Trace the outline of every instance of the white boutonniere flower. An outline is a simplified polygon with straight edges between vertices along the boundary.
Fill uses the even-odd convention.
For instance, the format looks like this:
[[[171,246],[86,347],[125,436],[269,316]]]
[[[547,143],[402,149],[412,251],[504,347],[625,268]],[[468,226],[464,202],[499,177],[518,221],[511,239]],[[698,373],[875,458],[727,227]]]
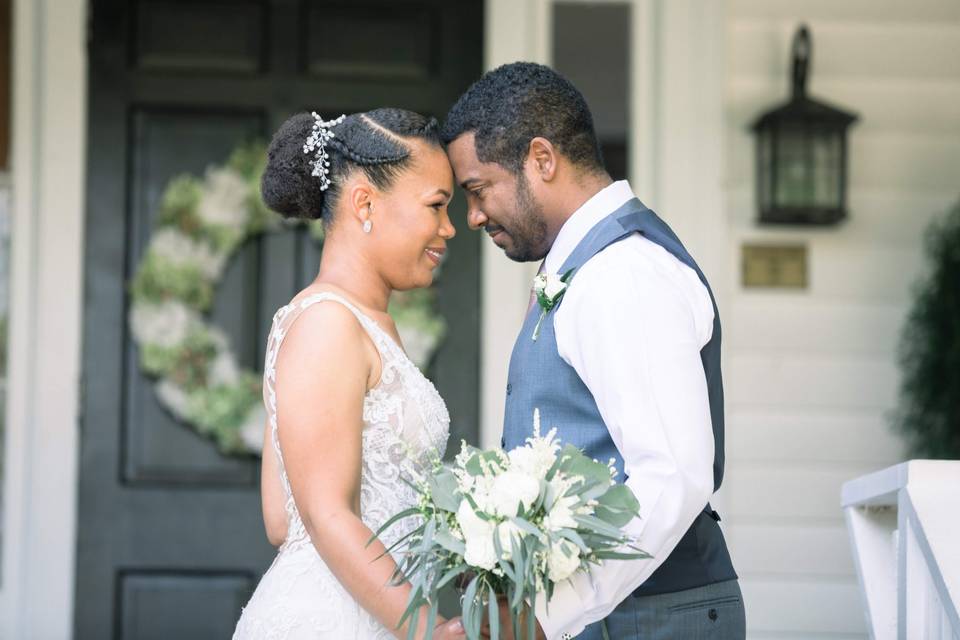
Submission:
[[[575,270],[571,269],[562,275],[545,273],[539,274],[534,278],[534,291],[538,305],[541,309],[541,313],[537,323],[532,338],[535,342],[538,339],[541,325],[546,315],[558,305],[566,290]]]

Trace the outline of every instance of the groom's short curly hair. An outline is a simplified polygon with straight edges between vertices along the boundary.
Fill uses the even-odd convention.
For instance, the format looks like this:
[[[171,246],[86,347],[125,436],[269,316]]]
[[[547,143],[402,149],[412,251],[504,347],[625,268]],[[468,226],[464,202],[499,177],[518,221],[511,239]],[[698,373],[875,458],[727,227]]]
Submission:
[[[450,110],[441,131],[442,140],[447,144],[464,134],[474,132],[477,157],[483,162],[495,162],[515,174],[520,172],[531,141],[534,137],[544,137],[574,164],[590,172],[603,171],[604,166],[590,111],[583,96],[569,80],[547,66],[526,62],[516,62],[501,66],[485,74],[464,93]]]

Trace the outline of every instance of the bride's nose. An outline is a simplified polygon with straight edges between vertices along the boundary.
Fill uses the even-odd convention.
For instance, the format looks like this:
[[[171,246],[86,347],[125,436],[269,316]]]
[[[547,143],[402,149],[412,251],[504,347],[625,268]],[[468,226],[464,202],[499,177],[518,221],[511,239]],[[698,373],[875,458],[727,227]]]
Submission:
[[[449,217],[448,213],[444,211],[438,235],[446,240],[453,238],[456,234],[456,230]]]

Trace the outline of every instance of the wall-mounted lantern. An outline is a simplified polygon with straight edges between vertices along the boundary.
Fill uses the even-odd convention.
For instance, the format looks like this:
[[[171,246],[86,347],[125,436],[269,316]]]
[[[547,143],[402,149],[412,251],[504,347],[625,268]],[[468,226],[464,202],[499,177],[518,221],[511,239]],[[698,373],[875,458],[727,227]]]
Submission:
[[[793,45],[792,96],[789,102],[762,115],[752,126],[757,138],[757,174],[759,217],[761,223],[824,225],[837,223],[846,217],[847,143],[846,131],[858,116],[810,98],[805,91],[810,67],[812,45],[808,28],[803,24],[794,36]]]

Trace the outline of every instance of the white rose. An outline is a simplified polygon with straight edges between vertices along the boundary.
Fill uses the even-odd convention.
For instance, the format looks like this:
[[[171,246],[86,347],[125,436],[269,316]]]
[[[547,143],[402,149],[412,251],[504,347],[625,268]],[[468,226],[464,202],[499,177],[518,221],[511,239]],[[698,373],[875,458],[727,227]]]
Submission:
[[[494,526],[492,522],[484,520],[477,516],[473,509],[467,501],[463,500],[460,504],[457,513],[457,520],[465,538],[468,542],[473,539],[490,538],[493,532]]]
[[[239,369],[235,360],[231,353],[225,350],[220,350],[211,364],[208,373],[208,383],[210,386],[231,385],[237,382],[239,375]]]
[[[465,546],[465,550],[464,559],[467,564],[476,567],[489,570],[494,568],[497,563],[496,553],[491,532],[488,536],[467,539]]]
[[[555,502],[543,522],[543,527],[550,531],[556,531],[563,528],[576,528],[577,524],[573,517],[573,512],[572,508],[578,501],[577,496],[559,497]]]
[[[561,581],[571,576],[580,567],[580,552],[579,547],[565,539],[558,542],[552,543],[547,557],[548,571],[548,576],[552,581],[557,582]]]
[[[537,478],[527,474],[512,470],[508,470],[496,476],[490,495],[490,500],[497,514],[504,517],[513,517],[517,515],[521,503],[525,509],[529,509],[539,496],[540,484]]]
[[[559,294],[564,291],[567,285],[561,281],[560,276],[555,274],[546,274],[546,283],[544,288],[544,292],[547,297],[552,300]]]
[[[547,278],[545,274],[538,274],[534,280],[534,289],[537,293],[545,291],[547,284]]]

